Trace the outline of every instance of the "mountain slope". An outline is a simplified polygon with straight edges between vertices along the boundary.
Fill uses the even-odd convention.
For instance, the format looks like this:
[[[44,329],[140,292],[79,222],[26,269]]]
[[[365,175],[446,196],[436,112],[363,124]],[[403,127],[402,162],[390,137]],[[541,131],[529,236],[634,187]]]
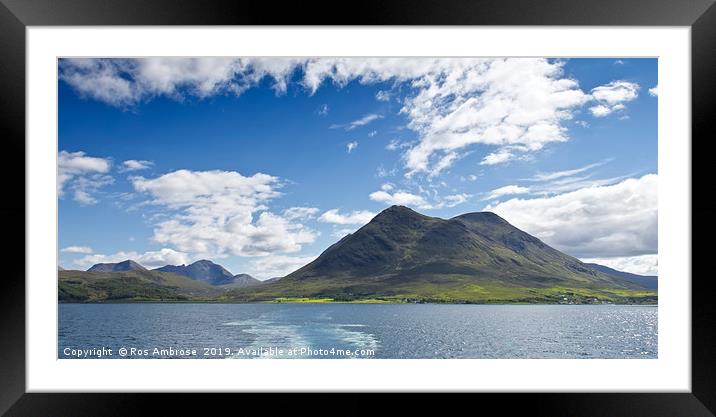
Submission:
[[[658,276],[652,276],[640,275],[616,270],[612,268],[603,265],[591,263],[587,263],[585,264],[600,272],[625,280],[639,285],[646,288],[656,290],[658,287]]]
[[[516,228],[492,212],[469,213],[446,220],[422,215],[402,206],[392,206],[374,217],[367,225],[328,248],[314,261],[278,281],[249,289],[236,291],[233,295],[240,300],[259,300],[274,297],[325,297],[337,299],[355,299],[372,298],[458,302],[545,302],[597,300],[614,301],[657,296],[654,292],[634,283],[597,271],[574,258],[551,248],[538,239]]]
[[[219,285],[221,287],[226,289],[237,288],[241,288],[254,286],[263,284],[263,282],[255,278],[248,274],[236,274],[233,278],[232,282],[227,283]]]
[[[188,277],[195,280],[206,282],[212,285],[221,285],[234,283],[234,275],[220,265],[207,260],[200,260],[188,265],[167,265],[163,267],[155,269],[155,271],[168,272]]]
[[[127,260],[117,263],[99,263],[94,265],[87,270],[89,272],[117,272],[137,270],[147,270],[143,266],[132,260]]]
[[[170,273],[144,270],[137,270],[106,272],[99,272],[66,270],[58,272],[58,298],[60,302],[147,301],[184,301],[188,300],[207,301],[214,299],[226,291],[212,286],[207,283]]]

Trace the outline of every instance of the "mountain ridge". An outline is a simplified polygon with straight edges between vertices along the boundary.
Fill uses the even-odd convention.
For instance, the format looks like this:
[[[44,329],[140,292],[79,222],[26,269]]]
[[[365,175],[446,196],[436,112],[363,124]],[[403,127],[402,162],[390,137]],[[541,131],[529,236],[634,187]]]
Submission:
[[[205,259],[189,265],[167,266],[150,271],[128,271],[145,281],[136,284],[136,293],[141,293],[141,285],[154,294],[162,293],[153,284],[168,279],[144,276],[152,273],[169,274],[178,286],[168,292],[186,298],[182,291],[188,284],[180,279],[186,279],[222,292],[213,293],[201,300],[212,302],[254,302],[304,300],[367,302],[507,303],[656,303],[658,292],[615,272],[607,273],[555,249],[533,236],[515,227],[497,214],[489,212],[466,213],[447,219],[427,216],[402,206],[391,206],[378,214],[365,225],[331,245],[313,261],[281,278],[261,282],[245,274],[234,275],[219,265]],[[73,277],[83,289],[98,287],[94,293],[102,293],[105,283],[94,276],[83,277],[80,272],[60,271],[60,277]],[[102,274],[102,279],[113,280],[119,274]]]
[[[147,270],[145,267],[134,261],[130,259],[116,263],[101,263],[95,264],[88,269],[87,272],[122,272],[134,270]]]
[[[254,300],[275,297],[311,297],[353,300],[371,297],[394,300],[429,300],[437,302],[506,302],[564,301],[567,292],[575,299],[608,300],[655,295],[642,286],[596,270],[573,257],[556,250],[535,237],[515,227],[495,213],[487,212],[467,213],[448,219],[426,216],[403,206],[391,206],[378,214],[366,225],[330,246],[313,261],[279,280],[261,287],[233,293],[237,299]]]

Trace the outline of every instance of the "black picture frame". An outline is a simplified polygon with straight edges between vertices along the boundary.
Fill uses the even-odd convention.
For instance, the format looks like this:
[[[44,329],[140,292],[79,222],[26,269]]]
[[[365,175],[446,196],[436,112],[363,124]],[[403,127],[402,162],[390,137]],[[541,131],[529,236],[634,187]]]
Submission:
[[[272,2],[248,1],[164,0],[151,2],[135,0],[0,0],[0,133],[6,157],[2,165],[4,195],[0,202],[6,241],[5,261],[0,296],[0,412],[15,416],[83,416],[134,415],[149,412],[151,404],[161,404],[162,415],[190,413],[200,409],[203,414],[216,405],[251,403],[269,408],[272,414],[304,407],[313,408],[305,398],[294,398],[289,394],[278,395],[267,401],[264,394],[198,395],[176,394],[25,394],[25,261],[25,198],[25,183],[20,181],[18,172],[25,172],[25,30],[27,26],[124,25],[496,25],[685,26],[691,27],[692,71],[692,225],[692,257],[693,261],[692,298],[692,390],[687,393],[636,393],[470,394],[469,398],[461,397],[460,405],[472,405],[469,409],[556,416],[713,416],[716,409],[716,363],[712,355],[716,350],[716,312],[709,275],[696,273],[709,257],[710,244],[697,245],[700,236],[703,243],[716,232],[716,203],[710,195],[710,154],[707,150],[716,106],[716,7],[713,0],[670,1],[608,0],[552,0],[534,1],[522,0],[362,1],[353,5],[323,2],[276,4]],[[375,399],[341,394],[321,398],[321,408],[333,414],[368,414],[376,411],[406,413],[436,405],[445,410],[457,404],[453,399],[436,400],[430,394],[374,403]]]

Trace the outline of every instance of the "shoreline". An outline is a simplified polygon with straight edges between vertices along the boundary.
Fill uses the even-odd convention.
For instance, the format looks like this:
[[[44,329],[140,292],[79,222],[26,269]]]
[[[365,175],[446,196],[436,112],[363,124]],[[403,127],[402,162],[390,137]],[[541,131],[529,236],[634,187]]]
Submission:
[[[378,305],[493,305],[516,306],[622,306],[631,306],[658,307],[658,303],[575,303],[571,304],[559,303],[538,303],[516,302],[512,303],[496,302],[486,302],[482,303],[470,302],[403,302],[381,301],[287,301],[231,302],[204,301],[190,300],[185,301],[171,300],[164,301],[160,300],[120,300],[116,301],[82,302],[58,302],[58,305],[69,304],[76,305],[80,304],[91,305],[116,304],[202,304],[239,305],[268,304],[277,305],[281,304],[298,305],[320,305],[343,304]]]

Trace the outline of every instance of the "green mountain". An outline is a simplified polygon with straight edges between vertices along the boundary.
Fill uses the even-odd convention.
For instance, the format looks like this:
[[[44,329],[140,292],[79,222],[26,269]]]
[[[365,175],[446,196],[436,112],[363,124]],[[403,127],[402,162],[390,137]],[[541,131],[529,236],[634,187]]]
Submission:
[[[228,295],[238,301],[255,301],[288,298],[329,298],[335,300],[361,300],[462,302],[655,302],[656,292],[635,283],[597,271],[577,259],[552,248],[536,238],[516,228],[494,213],[484,212],[464,214],[447,220],[423,215],[403,206],[392,206],[379,214],[365,226],[326,249],[317,259],[278,281],[255,287],[234,291]]]
[[[243,275],[232,276],[221,267],[208,261],[201,262],[197,268],[171,267],[171,272],[139,269],[113,272],[59,271],[59,298],[61,302],[147,301],[272,302],[313,302],[336,301],[379,302],[512,303],[656,303],[657,291],[616,273],[606,273],[559,251],[513,226],[497,215],[489,212],[470,213],[448,219],[425,216],[403,206],[392,206],[379,214],[363,227],[326,249],[317,259],[285,277],[262,282]],[[181,275],[199,271],[195,278]]]
[[[147,301],[209,301],[214,299],[227,291],[206,283],[171,273],[145,270],[134,270],[111,272],[101,272],[66,270],[60,270],[58,274],[59,287],[58,298],[60,302]]]

